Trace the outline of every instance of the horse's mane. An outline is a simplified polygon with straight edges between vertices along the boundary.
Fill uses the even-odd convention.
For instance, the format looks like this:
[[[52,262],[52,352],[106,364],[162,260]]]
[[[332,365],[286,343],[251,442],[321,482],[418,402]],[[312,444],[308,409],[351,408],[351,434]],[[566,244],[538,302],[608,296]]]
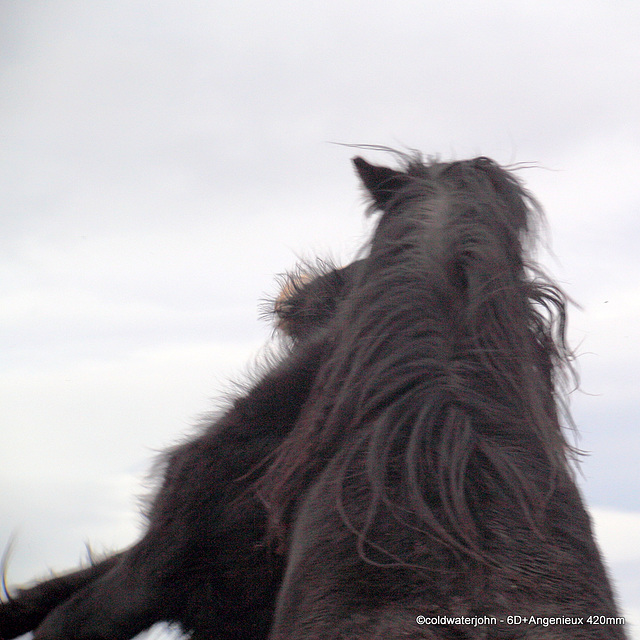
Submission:
[[[364,558],[368,547],[385,555],[385,545],[372,534],[375,520],[383,512],[401,526],[417,528],[453,551],[487,561],[479,542],[482,523],[481,505],[490,492],[503,492],[513,504],[516,513],[538,535],[544,535],[544,509],[552,493],[571,473],[569,461],[575,451],[563,435],[561,390],[570,368],[571,354],[565,343],[566,296],[530,260],[542,214],[537,204],[513,175],[486,158],[450,163],[425,163],[418,157],[403,157],[402,171],[376,167],[356,158],[355,165],[372,198],[371,210],[383,211],[348,296],[338,305],[329,328],[331,354],[317,376],[312,393],[293,431],[267,461],[255,488],[268,509],[273,536],[284,529],[298,501],[331,460],[337,466],[338,506],[345,524],[356,534]],[[365,519],[353,517],[344,489],[349,478],[361,473],[369,505]],[[386,558],[406,563],[389,552]]]

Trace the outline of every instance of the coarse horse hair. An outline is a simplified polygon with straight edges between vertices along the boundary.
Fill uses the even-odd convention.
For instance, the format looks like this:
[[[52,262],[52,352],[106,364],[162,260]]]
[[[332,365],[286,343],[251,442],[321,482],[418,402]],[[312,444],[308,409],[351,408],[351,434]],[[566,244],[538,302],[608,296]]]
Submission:
[[[177,622],[193,638],[267,638],[282,573],[283,558],[264,544],[266,521],[263,507],[250,493],[251,472],[293,425],[310,389],[311,381],[326,350],[326,326],[329,315],[351,284],[352,265],[340,269],[327,260],[304,263],[280,278],[280,295],[263,305],[263,313],[272,320],[282,348],[279,359],[273,356],[262,366],[266,368],[249,389],[239,393],[225,413],[204,426],[199,435],[165,452],[154,465],[154,473],[162,482],[145,511],[148,523],[144,537],[130,548],[100,560],[92,557],[90,566],[52,578],[10,594],[6,586],[6,564],[3,568],[3,584],[6,602],[0,604],[0,639],[8,640],[34,629],[36,638],[129,638],[159,621]]]
[[[344,460],[339,476],[344,479],[358,447],[367,458],[371,514],[383,504],[402,524],[409,510],[433,534],[464,552],[479,556],[471,499],[479,489],[467,467],[480,455],[535,529],[558,476],[568,472],[567,455],[574,452],[564,438],[558,416],[556,386],[570,370],[571,354],[565,343],[565,298],[562,292],[523,258],[523,247],[541,210],[514,177],[484,157],[468,162],[426,164],[407,157],[405,172],[374,168],[358,158],[355,162],[365,185],[373,190],[373,208],[384,212],[350,299],[336,320],[333,352],[317,376],[312,397],[295,428],[278,448],[258,486],[275,526],[294,507],[304,487],[334,455]],[[437,518],[432,501],[436,496],[441,515]]]
[[[566,381],[571,379],[571,353],[565,342],[566,297],[532,260],[542,211],[513,174],[485,157],[456,162],[425,161],[418,155],[396,154],[400,169],[375,166],[358,157],[353,162],[370,200],[369,214],[380,216],[371,238],[357,260],[343,268],[327,265],[288,276],[272,308],[276,327],[288,343],[282,356],[228,411],[198,436],[165,454],[162,484],[151,506],[147,532],[132,548],[88,568],[32,587],[0,607],[0,633],[7,639],[37,626],[36,639],[126,639],[158,620],[177,621],[194,638],[267,638],[271,640],[482,639],[623,639],[614,598],[573,473],[576,452],[565,436],[572,423],[563,401]],[[609,621],[601,626],[586,621],[595,611]],[[508,622],[517,612],[520,624]]]
[[[571,377],[571,353],[565,342],[566,299],[562,292],[531,259],[542,211],[514,176],[485,157],[461,162],[423,162],[420,157],[401,156],[402,170],[374,166],[357,157],[354,164],[371,199],[370,211],[381,214],[366,257],[359,264],[352,287],[330,322],[331,352],[321,365],[299,420],[271,455],[255,489],[269,512],[269,535],[287,544],[287,568],[278,597],[271,640],[311,639],[556,637],[583,638],[625,637],[621,627],[610,624],[608,629],[562,622],[552,630],[504,624],[514,610],[560,618],[568,605],[585,620],[591,610],[604,609],[615,615],[613,597],[573,475],[572,464],[576,452],[563,433],[572,424],[562,401],[563,383]],[[416,618],[437,614],[446,622],[417,628]]]

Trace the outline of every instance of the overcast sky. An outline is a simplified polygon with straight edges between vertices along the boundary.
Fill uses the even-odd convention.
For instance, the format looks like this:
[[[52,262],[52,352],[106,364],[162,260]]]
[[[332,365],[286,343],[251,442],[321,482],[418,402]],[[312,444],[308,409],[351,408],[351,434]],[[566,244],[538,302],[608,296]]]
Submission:
[[[520,174],[547,210],[551,250],[543,260],[580,307],[571,309],[570,332],[583,384],[570,398],[584,449],[592,453],[582,462],[582,483],[626,615],[640,624],[640,533],[638,380],[640,307],[640,4],[634,0],[389,2],[336,0],[235,2],[0,0],[0,208],[0,436],[0,548],[16,533],[8,575],[11,584],[76,565],[88,541],[97,549],[122,547],[137,538],[140,522],[137,503],[154,454],[189,432],[202,414],[219,405],[233,380],[243,380],[271,328],[258,318],[258,301],[276,290],[274,275],[294,266],[298,256],[329,255],[346,262],[366,235],[362,197],[349,162],[355,150],[331,143],[376,144],[415,149],[447,159],[486,155],[502,163],[536,163]],[[367,152],[370,161],[385,162],[384,154]]]

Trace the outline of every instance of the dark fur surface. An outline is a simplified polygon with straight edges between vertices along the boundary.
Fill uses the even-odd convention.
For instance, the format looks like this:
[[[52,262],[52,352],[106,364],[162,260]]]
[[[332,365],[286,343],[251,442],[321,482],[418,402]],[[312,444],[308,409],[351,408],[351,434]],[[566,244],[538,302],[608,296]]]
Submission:
[[[622,627],[616,625],[507,623],[509,615],[552,617],[618,616],[614,599],[571,468],[572,451],[562,430],[562,385],[571,357],[564,343],[565,297],[527,259],[539,216],[538,208],[514,177],[486,158],[445,164],[404,157],[401,171],[354,161],[380,219],[365,257],[343,269],[333,269],[307,280],[294,276],[275,308],[278,325],[291,339],[290,352],[200,436],[167,453],[163,484],[151,509],[147,533],[134,547],[90,570],[59,579],[57,595],[51,596],[51,581],[25,592],[0,609],[0,632],[8,639],[44,619],[36,631],[36,639],[126,639],[158,620],[178,621],[197,638],[270,638],[274,640],[475,639],[624,639]],[[416,616],[460,618],[419,625]],[[478,624],[463,619],[488,616],[497,621]]]
[[[0,638],[7,640],[34,629],[38,639],[127,639],[161,620],[177,622],[195,638],[267,638],[275,599],[280,584],[284,559],[265,544],[266,512],[250,492],[252,470],[282,439],[292,427],[307,396],[317,369],[327,350],[326,326],[329,312],[347,289],[353,266],[341,271],[324,262],[310,270],[308,266],[294,271],[282,285],[288,292],[272,304],[269,312],[288,345],[282,358],[244,395],[238,398],[224,416],[204,429],[198,437],[166,453],[158,468],[165,478],[148,513],[149,527],[142,539],[130,549],[88,567],[20,591],[0,608]]]
[[[295,341],[299,341],[305,338],[319,326],[328,324],[335,314],[338,306],[348,294],[350,290],[350,284],[354,281],[357,271],[361,267],[362,261],[356,261],[351,264],[340,268],[327,261],[318,261],[314,264],[303,264],[296,270],[281,277],[281,292],[274,303],[268,302],[265,311],[267,316],[275,315],[275,328],[282,333]]]
[[[344,304],[338,309],[330,357],[321,368],[299,420],[273,456],[272,464],[258,483],[259,494],[269,509],[272,536],[292,529],[286,572],[277,606],[271,640],[407,638],[622,638],[622,627],[507,625],[507,616],[517,612],[543,617],[588,616],[595,610],[617,615],[612,594],[570,466],[572,454],[560,423],[558,394],[571,357],[564,343],[565,301],[563,294],[525,259],[539,218],[538,208],[514,177],[484,157],[465,162],[425,164],[409,158],[402,172],[356,160],[356,167],[381,216],[366,259]],[[496,624],[416,625],[416,616],[496,617]]]

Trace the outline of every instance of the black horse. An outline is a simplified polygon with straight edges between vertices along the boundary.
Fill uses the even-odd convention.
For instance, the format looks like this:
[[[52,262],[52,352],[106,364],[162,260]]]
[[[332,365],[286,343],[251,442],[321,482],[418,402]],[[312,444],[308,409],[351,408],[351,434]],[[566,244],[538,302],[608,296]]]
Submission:
[[[264,544],[267,512],[251,493],[252,471],[291,429],[305,401],[319,365],[327,351],[326,324],[346,294],[358,262],[339,269],[324,260],[314,264],[305,264],[281,278],[281,294],[265,308],[285,344],[281,361],[273,365],[221,418],[204,427],[201,435],[163,454],[156,472],[164,479],[148,513],[148,528],[142,539],[129,549],[67,575],[56,577],[24,590],[0,606],[0,640],[6,640],[36,629],[36,638],[130,638],[160,620],[179,622],[185,631],[193,632],[192,638],[267,638],[283,568],[283,556]]]
[[[291,277],[275,307],[278,327],[290,337],[290,346],[279,362],[198,437],[167,453],[163,468],[164,481],[150,509],[147,532],[135,546],[96,565],[22,591],[0,609],[0,632],[6,640],[35,627],[37,640],[126,639],[160,620],[176,621],[195,638],[320,640],[533,638],[624,639],[610,586],[571,469],[573,453],[563,434],[561,392],[571,356],[564,343],[565,298],[527,258],[540,210],[514,177],[487,158],[444,164],[403,157],[400,171],[355,160],[356,168],[371,198],[371,210],[382,214],[364,257],[343,269],[330,268],[309,278]]]

